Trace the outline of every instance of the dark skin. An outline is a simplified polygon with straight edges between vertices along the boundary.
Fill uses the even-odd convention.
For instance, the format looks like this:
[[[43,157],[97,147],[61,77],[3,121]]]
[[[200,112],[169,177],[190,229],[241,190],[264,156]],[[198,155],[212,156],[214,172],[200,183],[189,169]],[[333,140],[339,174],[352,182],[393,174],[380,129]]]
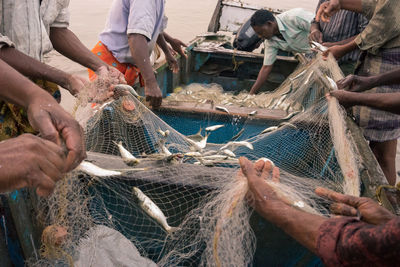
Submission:
[[[279,182],[279,171],[277,167],[273,167],[271,163],[260,160],[254,164],[245,157],[241,157],[239,161],[241,168],[239,175],[244,175],[248,180],[249,190],[248,194],[249,204],[254,207],[257,212],[266,219],[279,227],[296,240],[311,251],[315,253],[317,252],[316,246],[319,233],[318,230],[322,224],[331,219],[324,217],[304,212],[289,205],[283,200],[278,197],[274,190],[265,180],[271,180],[275,182]],[[331,207],[332,212],[338,215],[355,216],[362,215],[362,220],[368,223],[377,225],[385,223],[394,218],[394,215],[370,199],[356,197],[345,195],[323,188],[318,187],[315,191],[317,195],[335,202]]]
[[[63,177],[66,157],[62,148],[54,143],[30,134],[24,134],[22,135],[5,141],[0,144],[0,192],[4,193],[8,191],[15,190],[26,187],[36,188],[36,191],[39,196],[49,196],[54,189],[55,183]]]
[[[278,34],[279,34],[279,29],[277,24],[276,21],[268,21],[266,24],[262,25],[252,26],[253,29],[256,33],[261,39],[269,39]],[[250,90],[250,94],[256,94],[264,83],[266,82],[270,73],[272,69],[273,65],[263,65],[259,72],[258,76],[256,81]]]
[[[128,41],[130,48],[131,54],[136,66],[139,68],[144,80],[145,88],[146,101],[149,101],[151,106],[154,108],[158,108],[162,102],[162,94],[157,82],[151,65],[148,51],[149,50],[146,37],[140,34],[128,34]]]
[[[328,22],[330,19],[330,17],[341,9],[344,9],[355,12],[360,13],[362,12],[361,0],[330,0],[332,1],[325,2],[321,4],[319,9],[316,15],[316,21],[321,21]],[[333,46],[329,47],[329,49],[322,54],[327,57],[328,53],[332,53],[335,58],[339,59],[348,53],[354,50],[358,47],[354,41],[354,38],[348,42],[343,44],[337,44]]]
[[[62,71],[45,64],[28,56],[14,48],[10,47],[5,47],[0,50],[0,59],[4,60],[8,64],[25,76],[34,79],[41,79],[55,83],[70,91],[71,95],[75,95],[82,89],[84,81],[81,77],[75,75],[71,75]]]
[[[53,97],[9,66],[4,62],[0,60],[0,99],[7,101],[25,108],[27,111],[29,121],[33,128],[38,131],[43,138],[61,146],[64,142],[67,156],[64,162],[64,171],[67,172],[75,168],[86,156],[83,135],[83,131],[78,122],[59,105]]]
[[[61,54],[74,61],[82,65],[95,71],[102,85],[106,91],[104,91],[104,96],[97,96],[99,99],[111,97],[113,95],[112,90],[112,86],[121,83],[126,84],[123,74],[116,69],[109,66],[84,46],[74,33],[67,28],[52,27],[50,30],[50,39],[55,50],[56,50]],[[84,87],[86,80],[82,80],[78,92]],[[94,93],[96,94],[103,93],[99,91]],[[78,87],[77,83],[76,87]]]

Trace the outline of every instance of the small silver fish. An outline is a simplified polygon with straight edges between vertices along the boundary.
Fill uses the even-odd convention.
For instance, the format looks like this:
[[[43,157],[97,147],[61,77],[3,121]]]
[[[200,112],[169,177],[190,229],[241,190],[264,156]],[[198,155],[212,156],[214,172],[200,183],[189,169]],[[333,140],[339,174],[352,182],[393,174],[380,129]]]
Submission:
[[[214,131],[220,128],[225,127],[225,125],[213,125],[215,126],[210,126],[206,128],[205,129],[206,132],[209,132]]]
[[[115,86],[114,89],[116,91],[120,90],[121,91],[129,91],[130,93],[136,97],[140,97],[139,96],[135,90],[134,90],[132,86],[125,84],[119,84]]]
[[[193,135],[191,135],[187,136],[187,141],[188,141],[193,145],[195,149],[200,151],[201,152],[206,146],[209,133],[205,133],[207,134],[204,136],[201,135],[201,129],[202,131],[201,127],[199,131],[197,134]]]
[[[281,122],[283,123],[279,124],[279,127],[287,126],[291,127],[295,129],[297,129],[297,125],[296,127],[294,124],[287,122]]]
[[[78,170],[86,173],[93,176],[104,177],[118,176],[122,175],[122,172],[109,170],[101,168],[87,161],[82,161],[80,165],[76,168]]]
[[[167,156],[171,156],[172,154],[165,145],[166,144],[161,144],[161,147],[162,153],[166,155]]]
[[[169,226],[166,217],[160,208],[148,197],[138,188],[137,187],[133,187],[133,193],[138,199],[140,207],[151,217],[159,223],[169,234],[179,229],[180,228]]]
[[[248,114],[249,116],[253,116],[257,114],[257,110],[255,110],[249,113]]]
[[[140,162],[137,158],[132,155],[128,150],[124,148],[121,141],[118,143],[114,141],[113,142],[119,149],[119,151],[124,162],[126,164],[129,166],[135,165],[136,164]]]
[[[233,142],[229,142],[225,145],[220,148],[220,150],[223,150],[229,147],[231,147],[235,148],[240,146],[244,146],[250,149],[251,150],[255,149],[254,148],[252,144],[246,141],[231,141]]]
[[[188,152],[184,154],[184,156],[191,157],[201,157],[202,155],[202,154],[196,151],[192,151],[194,152]]]
[[[287,117],[282,118],[282,120],[289,120],[290,119],[296,115],[300,113],[300,111],[295,111],[291,113],[286,116]]]
[[[336,82],[331,78],[326,75],[325,76],[325,77],[328,81],[331,89],[334,90],[338,90],[338,88]]]
[[[232,151],[228,149],[225,149],[221,152],[230,157],[235,158],[236,156]]]
[[[230,113],[228,109],[225,107],[219,106],[215,106],[215,109],[222,111],[223,111],[229,114]]]
[[[202,159],[207,160],[223,160],[228,158],[228,156],[226,155],[212,155],[208,156],[203,156]]]
[[[263,130],[260,134],[263,134],[271,132],[276,130],[279,128],[276,126],[272,126],[270,127],[269,127]]]

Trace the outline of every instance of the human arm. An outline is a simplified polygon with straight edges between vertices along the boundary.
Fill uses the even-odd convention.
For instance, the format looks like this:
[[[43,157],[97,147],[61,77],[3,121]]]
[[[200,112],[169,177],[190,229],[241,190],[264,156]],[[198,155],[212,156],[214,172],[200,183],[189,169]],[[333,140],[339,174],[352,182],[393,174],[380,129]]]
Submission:
[[[337,45],[344,45],[352,41],[356,38],[356,34],[355,36],[353,36],[343,40],[335,42],[325,42],[321,44],[326,47],[331,47]]]
[[[317,22],[312,22],[311,24],[309,38],[310,41],[314,41],[322,44],[323,40],[322,38],[323,36],[321,31],[320,30],[319,23]]]
[[[0,164],[1,168],[0,177],[0,193],[19,189],[25,187],[31,187],[36,188],[36,191],[39,196],[48,196],[53,190],[56,182],[62,178],[62,175],[65,170],[65,155],[63,149],[59,146],[51,142],[31,134],[23,134],[23,135],[4,141],[0,143]]]
[[[183,42],[176,38],[174,38],[169,35],[165,32],[163,34],[166,41],[167,42],[171,45],[172,49],[183,57],[187,58],[187,56],[184,51],[184,48],[182,47],[187,47],[187,45]]]
[[[175,73],[177,73],[179,70],[179,66],[177,61],[174,56],[171,52],[171,50],[167,44],[163,34],[159,34],[158,38],[157,39],[157,44],[160,46],[164,53],[168,64],[170,69]]]
[[[270,73],[272,69],[273,65],[263,65],[260,70],[256,81],[252,87],[250,91],[250,94],[257,94],[257,93],[261,87],[267,80]]]
[[[363,91],[379,86],[395,84],[400,84],[400,68],[394,70],[382,73],[382,74],[371,76],[365,76],[349,75],[343,79],[339,80],[337,83],[338,89],[343,89],[348,88],[349,91]]]
[[[83,87],[83,82],[81,78],[75,75],[71,75],[65,72],[52,67],[26,55],[23,53],[12,47],[4,47],[0,49],[0,58],[12,67],[25,76],[35,79],[41,79],[55,83],[70,91],[70,93],[74,95],[80,91]]]
[[[126,84],[125,78],[121,72],[114,68],[109,66],[98,57],[85,47],[75,34],[67,28],[63,27],[50,27],[50,39],[55,50],[70,59],[82,65],[95,71],[98,77],[102,82],[98,84],[104,84],[105,88],[111,91],[111,86],[117,84],[121,83]]]
[[[321,20],[327,23],[330,19],[330,17],[341,9],[344,9],[358,13],[362,13],[362,0],[331,0],[321,4],[316,14],[316,21],[320,21]]]
[[[143,35],[134,33],[128,35],[128,40],[132,57],[135,63],[139,69],[144,79],[146,100],[150,101],[150,105],[156,108],[160,106],[162,101],[162,94],[160,89],[157,83],[150,61],[148,50],[147,38]]]
[[[318,196],[328,199],[334,202],[330,207],[330,210],[334,213],[338,215],[347,216],[356,216],[361,217],[361,220],[367,223],[377,225],[386,223],[391,220],[397,217],[392,213],[374,201],[370,198],[364,197],[357,197],[349,195],[342,194],[325,188],[318,187],[315,191]]]
[[[400,93],[367,93],[351,92],[343,90],[331,91],[329,95],[336,97],[341,105],[347,108],[353,106],[366,106],[381,110],[386,111],[400,115]]]
[[[83,131],[79,124],[58,104],[52,96],[33,83],[9,66],[0,59],[0,99],[10,102],[25,108],[27,111],[29,121],[34,129],[38,130],[42,137],[59,145],[62,143],[61,138],[64,140],[68,154],[65,163],[66,172],[74,169],[86,156],[83,135]]]
[[[328,218],[304,212],[293,207],[287,204],[278,197],[274,190],[266,181],[266,179],[273,180],[277,180],[279,177],[278,171],[276,167],[272,167],[271,162],[260,160],[253,165],[250,161],[243,157],[239,159],[242,173],[248,178],[250,206],[251,204],[258,213],[266,219],[279,227],[311,251],[316,253],[317,237],[318,239],[319,228]]]
[[[348,53],[358,48],[356,43],[355,42],[354,38],[353,40],[341,45],[335,45],[330,47],[325,51],[322,53],[324,59],[326,59],[329,53],[333,53],[331,54],[336,58],[334,59],[339,59]]]

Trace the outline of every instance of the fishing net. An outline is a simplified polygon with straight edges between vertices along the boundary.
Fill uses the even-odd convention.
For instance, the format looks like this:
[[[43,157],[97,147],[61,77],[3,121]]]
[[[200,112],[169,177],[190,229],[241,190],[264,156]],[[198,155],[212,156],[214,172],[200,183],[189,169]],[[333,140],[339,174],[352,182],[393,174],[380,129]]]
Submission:
[[[352,136],[346,126],[345,113],[335,99],[326,100],[325,94],[334,88],[332,81],[343,77],[334,59],[323,60],[319,56],[310,63],[299,67],[276,91],[251,97],[244,93],[228,95],[217,88],[210,93],[210,86],[193,85],[171,95],[166,101],[203,101],[207,99],[221,105],[239,105],[283,110],[288,113],[279,120],[268,121],[252,116],[239,117],[221,113],[195,114],[173,111],[160,111],[156,115],[131,94],[125,94],[118,99],[93,107],[79,103],[75,114],[85,128],[88,157],[86,161],[101,167],[100,171],[81,166],[58,183],[55,192],[48,198],[41,198],[37,205],[37,219],[45,229],[42,236],[41,260],[30,260],[30,265],[45,266],[140,266],[156,264],[162,266],[250,266],[259,258],[256,248],[266,249],[263,254],[270,264],[291,264],[288,260],[296,255],[294,249],[286,253],[288,240],[279,241],[278,230],[274,230],[255,214],[246,202],[247,180],[239,172],[238,157],[243,156],[255,161],[261,159],[280,167],[280,181],[267,181],[285,202],[307,212],[329,216],[326,204],[314,194],[315,187],[320,186],[355,195],[360,193],[359,167],[360,156]],[[131,158],[121,157],[124,148],[130,152]],[[278,250],[284,256],[277,259],[273,252]]]

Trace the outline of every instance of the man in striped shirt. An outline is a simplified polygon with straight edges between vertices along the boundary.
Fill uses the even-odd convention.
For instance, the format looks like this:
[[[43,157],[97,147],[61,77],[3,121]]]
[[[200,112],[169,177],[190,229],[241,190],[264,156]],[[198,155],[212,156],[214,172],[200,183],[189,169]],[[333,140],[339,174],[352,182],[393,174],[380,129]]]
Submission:
[[[369,21],[361,14],[345,10],[341,10],[334,15],[333,15],[329,22],[318,22],[314,19],[311,24],[311,28],[309,37],[311,41],[319,42],[325,46],[330,47],[334,45],[345,44],[354,39],[365,28]],[[360,53],[359,48],[347,54],[338,61],[339,65],[345,76],[353,73]],[[328,0],[319,0],[319,2],[316,10],[318,10],[321,4]]]

